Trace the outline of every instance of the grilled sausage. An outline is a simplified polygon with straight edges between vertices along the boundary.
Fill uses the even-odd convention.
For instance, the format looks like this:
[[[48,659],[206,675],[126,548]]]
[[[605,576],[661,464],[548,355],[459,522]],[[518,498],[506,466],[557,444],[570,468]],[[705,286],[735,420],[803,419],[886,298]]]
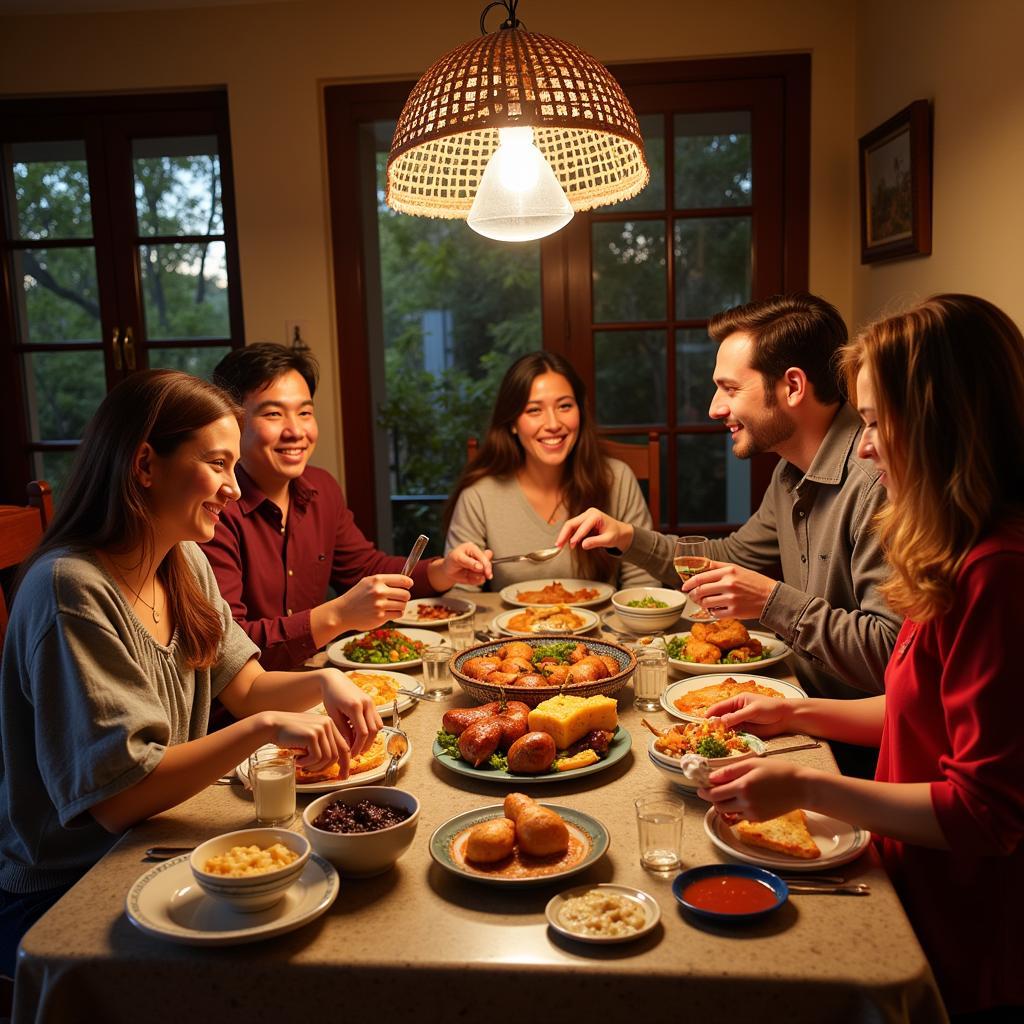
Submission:
[[[459,738],[459,749],[461,757],[477,768],[486,761],[497,749],[502,737],[502,721],[495,715],[476,722],[463,731]]]
[[[528,732],[515,741],[508,750],[509,771],[527,774],[537,774],[548,770],[553,762],[557,753],[555,742],[549,734],[538,731]]]
[[[458,736],[470,726],[476,722],[496,714],[501,706],[495,701],[476,707],[451,709],[443,714],[442,727],[448,733]]]

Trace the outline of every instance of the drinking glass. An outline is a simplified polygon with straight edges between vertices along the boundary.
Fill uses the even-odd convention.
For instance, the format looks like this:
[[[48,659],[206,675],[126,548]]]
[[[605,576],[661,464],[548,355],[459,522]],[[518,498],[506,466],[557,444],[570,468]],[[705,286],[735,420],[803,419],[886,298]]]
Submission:
[[[289,824],[296,814],[296,790],[294,757],[290,752],[275,749],[253,751],[249,758],[249,777],[253,792],[257,825],[263,826],[275,826]]]
[[[636,651],[637,665],[633,678],[634,694],[634,706],[637,710],[654,711],[659,709],[661,695],[667,685],[668,677],[668,656],[665,650],[658,647],[646,646]]]
[[[448,628],[449,640],[454,651],[463,650],[471,646],[474,640],[474,619],[472,615],[465,618],[449,621]]]
[[[680,869],[685,806],[681,801],[659,794],[648,794],[635,799],[641,865],[646,869],[658,872],[670,872]]]
[[[675,570],[684,584],[693,576],[709,569],[711,565],[707,536],[682,536],[676,540],[673,562]],[[683,612],[684,617],[694,621],[714,621],[716,617],[713,613],[699,605],[692,597],[686,594],[687,602]]]
[[[421,653],[423,682],[426,690],[444,685],[448,682],[447,677],[447,666],[453,652],[451,647],[439,644],[427,647]]]

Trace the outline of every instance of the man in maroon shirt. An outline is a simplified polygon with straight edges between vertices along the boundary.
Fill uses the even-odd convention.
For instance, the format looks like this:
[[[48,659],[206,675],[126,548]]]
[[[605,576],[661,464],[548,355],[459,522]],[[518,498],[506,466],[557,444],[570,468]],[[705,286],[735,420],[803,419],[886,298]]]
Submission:
[[[359,530],[336,480],[328,472],[307,465],[319,437],[313,402],[318,376],[317,364],[309,352],[264,342],[233,351],[214,369],[214,382],[231,393],[246,411],[237,476],[241,497],[224,510],[213,539],[203,546],[234,618],[261,649],[261,664],[267,669],[294,669],[345,630],[369,630],[401,614],[411,594],[425,597],[448,589],[457,582],[481,585],[490,571],[490,553],[465,543],[444,557],[420,562],[410,578],[400,574],[405,559],[378,551]],[[325,601],[329,584],[341,595]]]

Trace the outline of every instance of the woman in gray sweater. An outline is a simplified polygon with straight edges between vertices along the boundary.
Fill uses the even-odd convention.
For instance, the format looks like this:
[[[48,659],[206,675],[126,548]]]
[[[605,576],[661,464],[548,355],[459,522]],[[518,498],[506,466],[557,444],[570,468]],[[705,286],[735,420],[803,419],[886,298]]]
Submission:
[[[553,546],[563,521],[587,508],[596,497],[617,508],[620,519],[650,529],[651,515],[634,475],[624,463],[604,456],[586,401],[585,386],[574,369],[564,358],[550,352],[535,352],[519,358],[507,371],[500,386],[488,430],[478,452],[464,470],[446,506],[444,522],[447,550],[468,541],[501,557]],[[571,551],[567,548],[540,569],[529,562],[503,564],[493,568],[493,589],[541,576],[598,580],[629,586],[660,584],[640,568],[622,563],[605,551]]]
[[[0,670],[0,971],[11,974],[17,945],[24,931],[134,824],[193,796],[266,742],[300,750],[297,763],[316,770],[338,760],[342,768],[373,740],[382,723],[370,699],[334,668],[305,673],[263,672],[256,648],[234,621],[197,542],[210,539],[223,508],[238,495],[233,469],[239,454],[239,410],[217,388],[175,370],[136,373],[109,393],[89,425],[53,522],[23,573],[13,605]],[[217,695],[240,721],[207,736],[210,701]],[[323,700],[329,716],[303,712]]]

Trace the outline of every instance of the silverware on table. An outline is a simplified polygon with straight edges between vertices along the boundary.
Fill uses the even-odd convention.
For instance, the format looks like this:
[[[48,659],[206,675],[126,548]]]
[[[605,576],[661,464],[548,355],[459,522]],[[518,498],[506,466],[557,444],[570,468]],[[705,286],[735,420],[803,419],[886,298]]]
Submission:
[[[402,570],[401,575],[410,576],[418,563],[429,540],[428,536],[421,534],[417,538]]]
[[[393,786],[397,778],[400,759],[408,749],[408,738],[405,732],[401,730],[397,698],[394,700],[392,712],[393,723],[385,747],[386,751],[390,756],[390,761],[386,769],[383,782],[384,786]]]
[[[842,884],[838,885],[787,882],[787,886],[791,895],[820,894],[863,896],[870,895],[870,886],[865,883]]]
[[[396,688],[397,693],[407,696],[417,700],[436,702],[442,701],[452,694],[453,690],[453,686],[441,686],[432,688],[421,693],[421,692],[400,688]]]
[[[540,549],[523,554],[511,556],[505,556],[491,560],[491,565],[528,560],[535,563],[541,563],[549,560],[557,556],[562,549],[558,547],[552,547],[550,548]]]
[[[186,847],[164,846],[155,846],[145,850],[145,855],[146,859],[160,861],[172,859],[179,856],[190,853],[196,848],[193,846]]]

